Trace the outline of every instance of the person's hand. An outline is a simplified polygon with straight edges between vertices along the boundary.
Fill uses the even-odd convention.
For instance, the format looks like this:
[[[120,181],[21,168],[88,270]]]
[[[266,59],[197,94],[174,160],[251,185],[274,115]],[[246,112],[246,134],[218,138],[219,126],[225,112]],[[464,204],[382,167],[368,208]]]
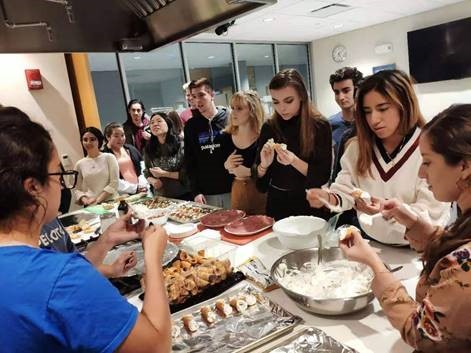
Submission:
[[[161,180],[160,179],[152,178],[148,178],[148,181],[150,185],[155,189],[153,190],[158,190],[162,188],[163,184]]]
[[[225,169],[226,169],[232,173],[232,170],[236,168],[241,165],[242,165],[243,161],[243,157],[241,155],[237,154],[235,149],[229,156],[225,162],[224,165]]]
[[[382,211],[383,207],[384,199],[378,198],[372,196],[371,199],[371,204],[369,204],[364,200],[360,198],[356,198],[355,201],[355,209],[363,213],[365,213],[369,215],[373,215],[378,213]]]
[[[135,267],[137,263],[137,259],[135,251],[125,251],[119,255],[117,259],[111,264],[111,272],[112,272],[110,277],[114,278],[117,277],[122,277],[131,269]]]
[[[367,265],[373,268],[378,261],[382,263],[377,254],[374,250],[362,236],[358,230],[352,230],[347,236],[346,238],[340,241],[340,247],[343,253],[348,260],[359,262]]]
[[[89,197],[85,196],[80,199],[82,205],[87,206],[93,205],[97,203],[97,201],[95,197]]]
[[[260,155],[260,164],[262,168],[267,169],[273,162],[275,154],[275,151],[272,145],[267,142],[268,143],[265,143],[261,150]]]
[[[325,203],[329,204],[329,200],[330,196],[328,191],[322,189],[314,188],[306,191],[306,198],[312,208],[320,208],[328,205]]]
[[[293,164],[297,157],[294,153],[286,149],[283,149],[280,144],[276,144],[274,148],[277,154],[277,160],[280,164],[287,165],[291,165]]]
[[[168,172],[164,170],[159,167],[154,167],[149,169],[150,173],[156,178],[166,177],[164,176],[166,176]]]
[[[382,214],[384,218],[388,220],[392,218],[399,223],[403,225],[408,229],[412,228],[412,227],[418,220],[418,216],[404,205],[404,203],[396,199],[384,200]]]
[[[205,198],[203,194],[198,194],[196,197],[195,195],[194,202],[198,203],[205,204],[207,203]]]
[[[142,193],[147,192],[148,189],[147,186],[143,185],[139,185],[137,188],[136,194],[137,193]]]
[[[146,131],[143,130],[141,136],[146,140],[150,140],[151,136],[151,134]]]
[[[132,224],[131,222],[132,212],[131,208],[127,213],[119,218],[112,224],[106,229],[102,237],[113,246],[127,242],[133,240],[138,239],[144,230],[145,226],[145,222],[143,219],[139,219],[136,223]]]
[[[234,175],[235,177],[240,178],[245,178],[250,177],[251,173],[251,169],[242,165],[239,165],[239,166],[231,170],[230,173]]]
[[[160,263],[167,245],[168,237],[167,233],[163,227],[155,225],[151,225],[145,229],[143,233],[142,240],[144,252],[146,258],[152,257],[149,259],[152,264],[154,259],[157,261],[154,263]]]

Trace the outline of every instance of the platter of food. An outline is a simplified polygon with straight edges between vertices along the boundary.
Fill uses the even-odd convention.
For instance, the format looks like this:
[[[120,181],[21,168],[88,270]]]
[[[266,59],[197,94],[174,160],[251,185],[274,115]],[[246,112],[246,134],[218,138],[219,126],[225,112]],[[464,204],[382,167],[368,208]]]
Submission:
[[[171,207],[174,207],[184,202],[184,201],[181,200],[171,199],[159,196],[157,196],[152,199],[148,199],[143,202],[144,205],[151,209],[163,208],[164,209]]]
[[[99,217],[93,214],[85,213],[79,213],[72,215],[67,215],[59,219],[64,226],[74,244],[78,244],[83,242],[87,242],[93,239],[96,239],[100,234],[100,229],[101,225]]]
[[[212,206],[193,203],[186,203],[179,206],[169,215],[169,219],[180,223],[199,222],[202,217],[215,211],[219,209],[219,208]]]
[[[200,223],[206,227],[213,228],[218,228],[223,227],[230,223],[241,219],[245,216],[245,212],[240,210],[230,209],[232,210],[219,210],[203,216],[200,220]]]
[[[275,223],[274,219],[270,217],[262,215],[258,215],[254,216],[249,216],[235,221],[230,223],[223,228],[227,233],[238,236],[247,236],[251,235],[256,234],[269,228]]]
[[[241,282],[229,291],[198,305],[192,307],[178,314],[172,315],[172,351],[189,353],[196,352],[234,352],[239,353],[246,352],[292,330],[302,319],[293,315],[271,301],[253,286],[245,282]]]

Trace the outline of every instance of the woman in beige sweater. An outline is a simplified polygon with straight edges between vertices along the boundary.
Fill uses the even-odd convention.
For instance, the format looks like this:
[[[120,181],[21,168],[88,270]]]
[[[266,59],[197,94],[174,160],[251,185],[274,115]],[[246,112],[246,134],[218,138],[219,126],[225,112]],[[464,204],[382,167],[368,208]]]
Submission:
[[[78,161],[75,168],[78,172],[77,184],[74,191],[77,202],[83,206],[87,206],[100,203],[118,196],[119,172],[118,162],[113,154],[100,152],[100,149],[104,141],[104,137],[100,130],[94,127],[88,127],[81,132],[81,139],[82,145],[86,153],[86,157]]]
[[[412,299],[398,280],[388,271],[380,258],[356,231],[342,241],[341,247],[348,258],[369,265],[374,271],[373,291],[393,326],[400,331],[404,340],[420,352],[449,352],[458,353],[471,351],[471,321],[468,317],[471,310],[471,140],[471,104],[451,106],[439,114],[424,127],[419,147],[424,160],[419,173],[427,182],[437,200],[447,202],[456,201],[463,214],[452,225],[445,229],[434,227],[424,221],[397,200],[392,200],[384,205],[386,209],[383,214],[386,218],[393,217],[407,228],[406,236],[409,240],[412,247],[423,253],[422,258],[424,265],[416,290],[416,300]]]

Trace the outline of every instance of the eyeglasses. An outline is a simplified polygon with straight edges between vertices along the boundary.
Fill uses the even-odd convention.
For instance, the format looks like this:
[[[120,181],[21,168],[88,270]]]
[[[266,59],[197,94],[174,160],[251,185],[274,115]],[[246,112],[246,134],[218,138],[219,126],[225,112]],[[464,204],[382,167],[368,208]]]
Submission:
[[[78,171],[74,170],[64,170],[66,171],[52,173],[48,173],[49,176],[59,175],[60,176],[60,180],[61,186],[65,188],[66,189],[73,189],[76,185],[77,181]]]

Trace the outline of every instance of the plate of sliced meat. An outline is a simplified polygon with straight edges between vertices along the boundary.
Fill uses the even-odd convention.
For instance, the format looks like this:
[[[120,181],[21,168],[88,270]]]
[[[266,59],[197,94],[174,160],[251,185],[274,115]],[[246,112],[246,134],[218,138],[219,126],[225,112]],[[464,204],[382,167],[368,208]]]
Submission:
[[[271,227],[275,222],[273,218],[263,215],[256,215],[254,216],[249,216],[245,218],[232,222],[224,227],[224,229],[227,233],[238,236],[247,236],[255,234],[267,229]]]
[[[240,219],[245,216],[245,212],[240,210],[220,210],[204,216],[200,219],[201,224],[206,227],[215,228],[223,227],[230,223]]]

